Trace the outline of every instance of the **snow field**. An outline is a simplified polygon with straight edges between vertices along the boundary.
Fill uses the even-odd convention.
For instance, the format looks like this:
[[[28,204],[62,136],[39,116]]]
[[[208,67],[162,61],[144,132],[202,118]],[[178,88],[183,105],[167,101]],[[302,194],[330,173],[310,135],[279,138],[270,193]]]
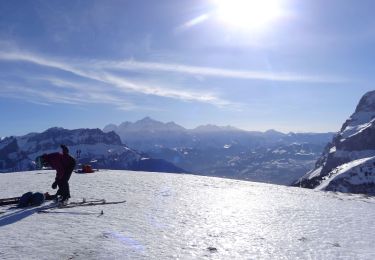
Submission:
[[[7,210],[8,207],[0,207],[0,225],[0,259],[375,259],[373,217],[375,213],[375,199],[361,196],[325,192],[258,183],[189,175],[103,170],[92,174],[72,174],[71,182],[72,201],[104,198],[108,201],[128,200],[125,204],[55,209],[47,213],[36,213],[36,208]],[[0,197],[11,197],[20,195],[28,191],[52,191],[50,187],[54,178],[54,171],[36,171],[16,173],[0,174]]]

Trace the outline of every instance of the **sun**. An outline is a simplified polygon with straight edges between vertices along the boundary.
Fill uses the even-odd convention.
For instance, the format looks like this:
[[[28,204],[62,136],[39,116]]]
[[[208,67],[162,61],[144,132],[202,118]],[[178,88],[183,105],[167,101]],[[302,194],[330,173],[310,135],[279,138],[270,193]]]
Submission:
[[[282,15],[282,8],[281,4],[282,0],[214,0],[216,7],[216,12],[217,18],[221,20],[225,23],[229,25],[241,28],[248,29],[260,29],[265,27],[278,18]]]

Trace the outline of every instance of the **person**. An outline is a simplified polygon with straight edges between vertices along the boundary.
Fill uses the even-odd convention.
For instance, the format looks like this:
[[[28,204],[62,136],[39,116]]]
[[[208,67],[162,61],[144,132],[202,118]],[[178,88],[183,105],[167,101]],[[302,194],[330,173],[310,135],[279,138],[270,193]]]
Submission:
[[[69,180],[73,171],[75,167],[76,163],[75,159],[69,155],[69,148],[65,145],[61,145],[62,153],[57,153],[59,152],[47,154],[42,155],[41,160],[42,158],[43,163],[50,165],[54,169],[56,170],[56,175],[54,183],[52,184],[52,188],[54,189],[58,188],[56,195],[55,195],[57,200],[63,203],[67,203],[67,202],[70,197],[70,193]]]

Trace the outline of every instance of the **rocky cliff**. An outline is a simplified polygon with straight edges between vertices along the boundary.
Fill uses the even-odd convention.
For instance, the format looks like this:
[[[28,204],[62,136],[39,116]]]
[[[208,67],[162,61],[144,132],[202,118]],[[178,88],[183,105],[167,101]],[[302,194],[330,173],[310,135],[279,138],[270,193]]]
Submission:
[[[371,158],[375,156],[375,90],[365,94],[361,99],[355,111],[343,125],[341,129],[326,147],[322,155],[316,162],[315,168],[294,183],[293,185],[308,188],[317,188],[329,190],[358,193],[372,193],[374,189],[374,183],[372,166],[369,166],[369,162],[372,162]]]

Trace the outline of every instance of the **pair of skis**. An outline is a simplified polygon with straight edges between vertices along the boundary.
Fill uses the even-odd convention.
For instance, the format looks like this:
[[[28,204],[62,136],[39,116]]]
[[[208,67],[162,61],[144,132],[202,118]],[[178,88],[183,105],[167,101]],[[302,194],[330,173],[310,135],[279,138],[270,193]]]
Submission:
[[[12,197],[14,198],[10,198],[0,199],[0,206],[12,205],[13,204],[18,204],[18,203],[20,199],[20,197]]]
[[[127,202],[125,201],[127,200],[117,201],[109,201],[109,202],[104,199],[94,200],[88,200],[83,199],[82,201],[78,202],[70,202],[66,204],[63,204],[58,202],[53,204],[49,207],[45,207],[38,210],[38,213],[48,213],[50,210],[55,209],[62,209],[78,207],[89,206],[97,206],[104,205],[119,204]]]
[[[107,201],[104,199],[90,200],[82,199],[82,201],[74,202],[69,202],[66,204],[64,204],[60,202],[53,203],[49,205],[43,206],[42,206],[38,212],[47,211],[52,209],[61,208],[69,208],[87,206],[97,206],[104,205],[119,204],[127,202],[125,201],[127,200],[117,201]],[[8,198],[0,199],[0,206],[12,205],[20,203],[19,202],[21,197],[15,197],[11,198]],[[56,199],[56,195],[49,195],[48,193],[44,193],[46,202],[47,201],[51,201]],[[0,212],[3,213],[5,212]]]

